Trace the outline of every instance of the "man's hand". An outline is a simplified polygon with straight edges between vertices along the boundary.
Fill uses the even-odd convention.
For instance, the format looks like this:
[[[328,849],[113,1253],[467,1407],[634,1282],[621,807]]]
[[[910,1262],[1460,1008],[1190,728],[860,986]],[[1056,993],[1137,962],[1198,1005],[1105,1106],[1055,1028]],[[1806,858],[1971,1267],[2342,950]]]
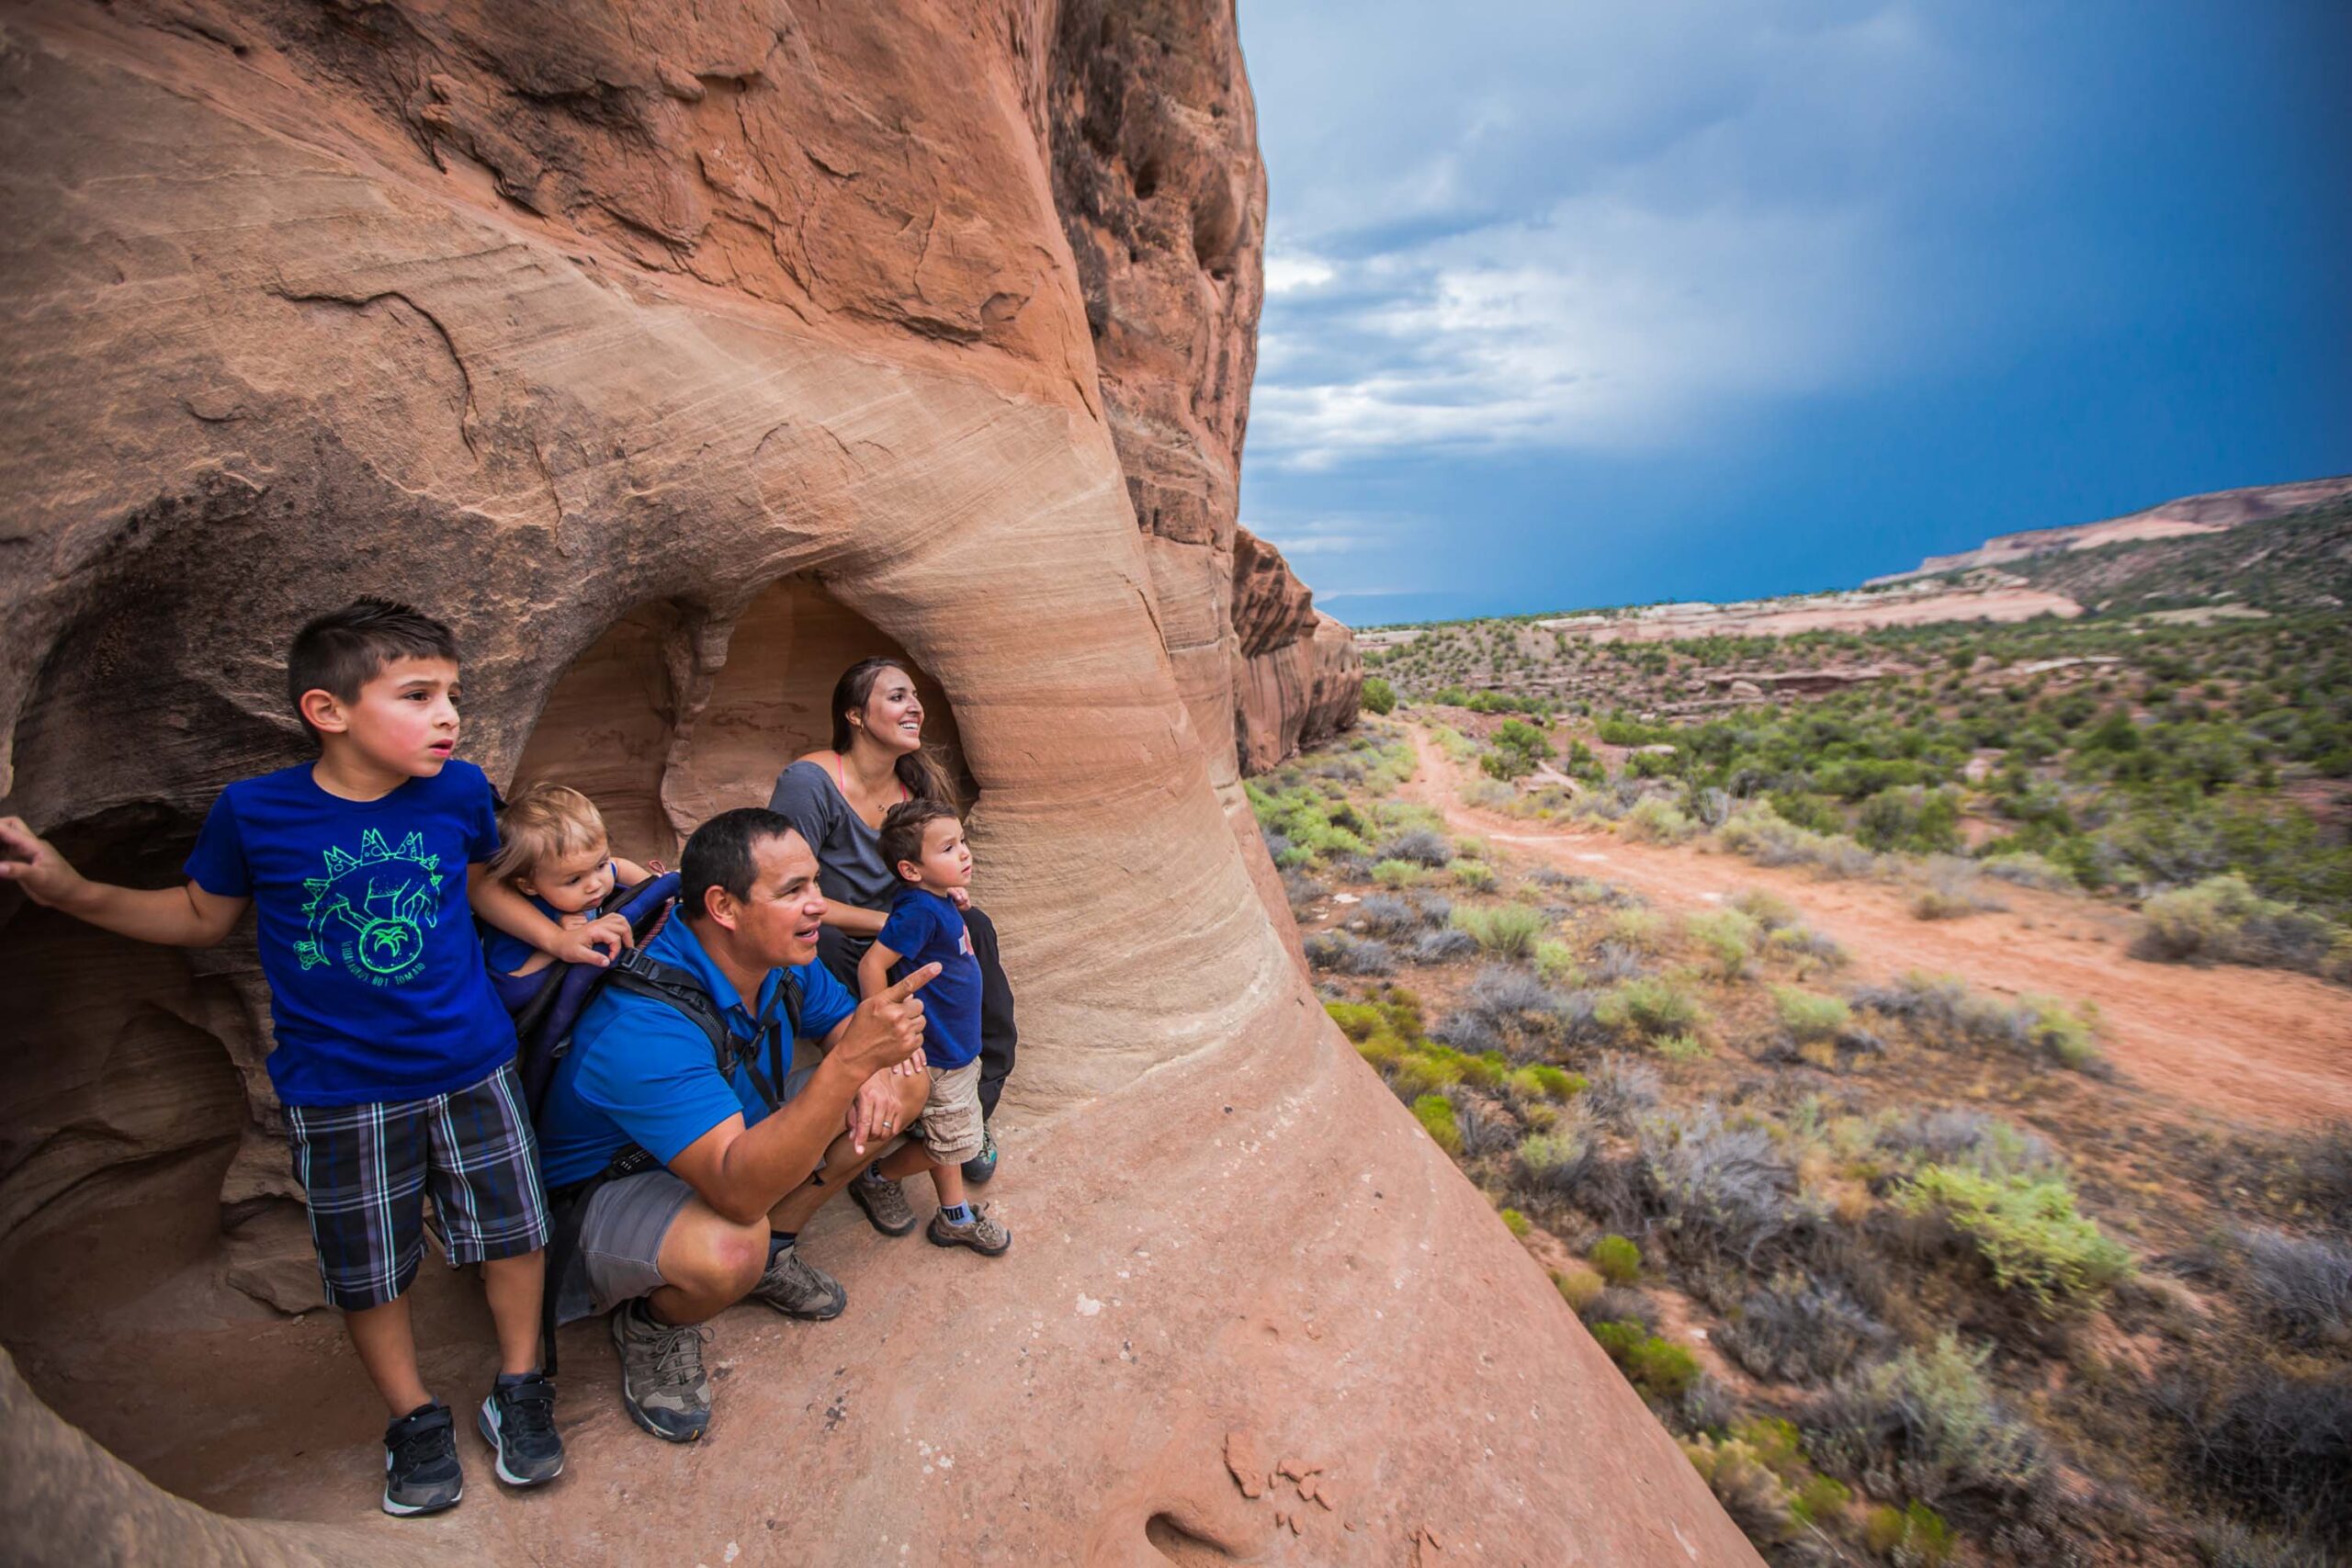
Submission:
[[[970,896],[967,888],[959,886],[951,888],[947,896],[959,911],[968,910],[970,907]]]
[[[19,817],[0,818],[0,879],[17,884],[36,904],[53,908],[68,900],[84,879],[54,847],[32,831]]]
[[[632,932],[626,918],[615,913],[561,931],[548,951],[559,962],[592,964],[599,967],[606,966],[620,951],[634,944]]]
[[[861,1081],[908,1058],[922,1046],[924,1030],[923,1005],[915,993],[941,973],[941,964],[933,962],[912,972],[903,979],[861,1003],[831,1050],[856,1072]]]
[[[856,1154],[863,1156],[870,1145],[883,1142],[903,1131],[897,1122],[900,1095],[899,1073],[894,1069],[883,1069],[873,1074],[861,1085],[844,1118]]]

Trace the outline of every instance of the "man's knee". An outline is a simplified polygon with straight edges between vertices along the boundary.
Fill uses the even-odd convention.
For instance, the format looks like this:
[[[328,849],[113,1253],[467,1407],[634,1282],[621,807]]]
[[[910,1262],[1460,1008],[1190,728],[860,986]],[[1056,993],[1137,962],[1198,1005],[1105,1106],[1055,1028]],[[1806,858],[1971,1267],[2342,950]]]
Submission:
[[[748,1293],[758,1281],[767,1263],[769,1236],[766,1224],[740,1225],[694,1205],[683,1211],[662,1249],[662,1270],[665,1280],[699,1297],[735,1298]]]

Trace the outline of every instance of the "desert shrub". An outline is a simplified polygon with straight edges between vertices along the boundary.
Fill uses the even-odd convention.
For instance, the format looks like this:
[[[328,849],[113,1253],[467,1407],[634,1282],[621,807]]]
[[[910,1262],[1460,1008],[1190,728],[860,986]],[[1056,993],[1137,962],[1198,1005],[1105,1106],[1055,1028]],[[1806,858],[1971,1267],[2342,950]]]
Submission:
[[[1471,955],[1478,951],[1476,940],[1467,933],[1449,925],[1426,931],[1415,938],[1408,951],[1411,960],[1417,964],[1442,963]]]
[[[1653,1042],[1653,1047],[1661,1057],[1673,1062],[1687,1063],[1711,1059],[1714,1054],[1713,1049],[1704,1038],[1695,1033],[1683,1032],[1659,1037]]]
[[[1971,1242],[1991,1268],[1998,1288],[2023,1292],[2045,1311],[2095,1299],[2132,1271],[2129,1251],[2104,1235],[2094,1221],[2076,1213],[2072,1188],[2057,1175],[1994,1177],[1963,1167],[1931,1165],[1922,1167],[1898,1196],[1904,1207],[1915,1213],[1935,1213]]]
[[[1623,829],[1628,836],[1641,841],[1679,845],[1693,837],[1701,830],[1699,826],[1668,800],[1651,795],[1633,807],[1622,819]]]
[[[1283,869],[1282,879],[1286,899],[1295,917],[1303,917],[1313,906],[1329,894],[1330,889],[1296,866]]]
[[[2294,1156],[2294,1181],[2304,1200],[2324,1216],[2332,1216],[2337,1229],[2352,1235],[2352,1122],[2337,1122],[2325,1128],[2304,1142]]]
[[[1883,1505],[1871,1509],[1866,1518],[1862,1535],[1864,1546],[1897,1568],[1941,1568],[1951,1560],[1957,1538],[1941,1516],[1923,1503],[1915,1501],[1904,1509]]]
[[[1630,979],[1611,988],[1597,1003],[1596,1017],[1604,1027],[1619,1032],[1653,1037],[1688,1032],[1706,1016],[1697,998],[1679,983],[1664,976]]]
[[[1517,1209],[1506,1207],[1498,1211],[1499,1216],[1506,1227],[1515,1237],[1523,1238],[1531,1233],[1532,1225],[1526,1215]]]
[[[1434,869],[1447,866],[1454,858],[1453,847],[1443,833],[1429,827],[1415,827],[1399,833],[1381,845],[1378,853],[1383,860],[1402,860],[1423,867]]]
[[[1629,1284],[1640,1276],[1642,1263],[1640,1249],[1634,1242],[1622,1235],[1609,1235],[1595,1242],[1588,1253],[1588,1259],[1603,1279],[1612,1285]]]
[[[1332,1001],[1325,1004],[1326,1012],[1351,1042],[1360,1043],[1366,1040],[1385,1022],[1375,1004]]]
[[[2352,1372],[2340,1368],[2320,1376],[2297,1376],[2262,1365],[2224,1389],[2203,1391],[2177,1386],[2166,1391],[2165,1403],[2181,1427],[2185,1449],[2183,1469],[2211,1493],[2259,1519],[2283,1524],[2338,1548],[2352,1546]]]
[[[1492,907],[1455,908],[1452,917],[1455,926],[1469,933],[1482,950],[1497,956],[1516,959],[1527,958],[1548,923],[1541,911],[1521,905],[1511,904]]]
[[[1516,1120],[1489,1101],[1467,1095],[1453,1095],[1458,1128],[1462,1141],[1461,1156],[1468,1160],[1511,1152],[1521,1135]]]
[[[1983,1371],[1989,1352],[1966,1348],[1949,1334],[1928,1348],[1902,1349],[1894,1356],[1844,1374],[1804,1419],[1809,1451],[1819,1467],[1881,1495],[1910,1495],[1934,1505],[1971,1502],[1995,1516],[2034,1498],[2046,1484],[2049,1462],[2038,1435],[1996,1398]]]
[[[1304,944],[1310,965],[1316,969],[1353,976],[1381,976],[1392,973],[1396,957],[1387,944],[1375,939],[1358,939],[1343,931],[1332,931],[1308,936]]]
[[[1546,1063],[1520,1067],[1510,1074],[1507,1086],[1514,1096],[1524,1100],[1543,1099],[1565,1100],[1581,1091],[1586,1086],[1586,1080],[1579,1076]]]
[[[1411,1106],[1414,1116],[1434,1142],[1450,1155],[1459,1153],[1462,1146],[1462,1137],[1452,1101],[1442,1094],[1429,1093],[1416,1098]]]
[[[1851,961],[1848,951],[1835,940],[1803,924],[1781,926],[1770,931],[1764,945],[1771,955],[1793,959],[1801,975],[1815,967],[1829,970],[1840,969]]]
[[[1767,889],[1748,887],[1731,899],[1731,908],[1747,916],[1764,931],[1770,932],[1798,924],[1802,916],[1795,907],[1787,900]]]
[[[1622,1125],[1658,1104],[1662,1083],[1656,1069],[1611,1053],[1606,1055],[1589,1071],[1587,1089],[1579,1099],[1596,1116]]]
[[[1628,908],[1612,914],[1603,926],[1603,942],[1639,953],[1655,953],[1661,945],[1665,932],[1665,923],[1659,916],[1646,908]]]
[[[2272,1326],[2299,1343],[2321,1345],[2352,1342],[2352,1248],[2319,1238],[2301,1238],[2274,1230],[2256,1230],[2242,1236],[2246,1254],[2245,1286]]]
[[[1517,803],[1518,795],[1511,785],[1488,777],[1477,777],[1465,782],[1458,791],[1459,797],[1466,804],[1477,808],[1492,810],[1508,810]]]
[[[1614,942],[1603,942],[1596,948],[1587,977],[1592,982],[1610,985],[1642,976],[1649,972],[1650,965],[1640,952]]]
[[[1516,1154],[1521,1176],[1528,1190],[1566,1197],[1576,1192],[1595,1154],[1593,1130],[1589,1121],[1576,1114],[1564,1114],[1545,1132],[1532,1134],[1521,1140]]]
[[[1765,1288],[1750,1292],[1715,1337],[1717,1344],[1750,1374],[1771,1381],[1807,1383],[1837,1377],[1890,1339],[1888,1330],[1835,1284],[1791,1271],[1775,1277]]]
[[[1756,920],[1734,908],[1693,913],[1685,919],[1685,934],[1704,952],[1713,970],[1724,979],[1736,979],[1744,975],[1762,936],[1762,928]]]
[[[1959,795],[1950,790],[1929,791],[1917,784],[1881,790],[1861,801],[1856,812],[1854,836],[1860,844],[1876,851],[1900,851],[1926,853],[1951,852],[1959,847]]]
[[[1887,985],[1860,987],[1848,996],[1854,1008],[1904,1022],[1922,1043],[1943,1050],[1970,1045],[1998,1047],[2049,1059],[2076,1070],[2093,1070],[2102,1065],[2094,1042],[2095,1016],[2087,1007],[2077,1010],[2048,998],[2025,997],[2014,1004],[1972,992],[1962,981],[1950,976],[1928,976],[1914,971]]]
[[[1480,860],[1460,859],[1453,864],[1452,873],[1458,886],[1470,892],[1489,892],[1497,886],[1498,875],[1492,866]]]
[[[1983,911],[2001,909],[2007,906],[1982,888],[1980,874],[1973,863],[1952,856],[1939,855],[1930,860],[1923,871],[1924,884],[1915,893],[1908,908],[1915,918],[1929,920],[1958,918]]]
[[[1428,873],[1422,866],[1404,860],[1389,859],[1377,862],[1371,869],[1372,879],[1385,888],[1398,891],[1416,886],[1427,878]]]
[[[1747,1442],[1730,1436],[1719,1442],[1704,1433],[1681,1441],[1682,1450],[1736,1525],[1752,1542],[1770,1543],[1788,1540],[1795,1530],[1792,1499],[1782,1481]]]
[[[1851,1024],[1853,1013],[1847,1003],[1836,998],[1803,991],[1792,987],[1776,986],[1771,988],[1780,1022],[1799,1043],[1833,1040]]]
[[[1396,938],[1409,936],[1424,929],[1425,923],[1419,910],[1406,899],[1387,894],[1377,894],[1365,897],[1360,908],[1360,917],[1368,933],[1380,938]]]
[[[1392,713],[1396,705],[1397,698],[1391,682],[1381,676],[1368,676],[1363,680],[1361,701],[1363,708],[1375,715],[1385,716]]]
[[[1533,944],[1532,961],[1538,976],[1547,984],[1573,986],[1580,984],[1584,977],[1573,950],[1566,943],[1553,939],[1540,939]]]
[[[1663,1115],[1644,1125],[1639,1138],[1641,1161],[1662,1218],[1659,1228],[1684,1252],[1709,1258],[1736,1258],[1747,1267],[1819,1219],[1811,1202],[1798,1196],[1794,1169],[1770,1134],[1761,1127],[1726,1125],[1718,1108],[1710,1101],[1690,1114]]]
[[[2199,1526],[2196,1541],[2199,1562],[2209,1568],[2308,1568],[2322,1560],[2322,1549],[2305,1540],[2290,1540],[2252,1529],[2231,1520]]]
[[[1683,1393],[1699,1376],[1697,1361],[1688,1349],[1648,1332],[1640,1321],[1602,1321],[1590,1326],[1593,1337],[1641,1392],[1660,1401],[1671,1401]]]
[[[1791,1516],[1801,1525],[1826,1528],[1837,1520],[1852,1498],[1848,1486],[1830,1477],[1815,1474],[1796,1489],[1790,1505]]]
[[[2031,851],[2019,849],[1998,851],[1979,863],[1984,874],[2013,885],[2050,891],[2076,890],[2080,885],[2071,871]]]
[[[1570,1309],[1581,1315],[1604,1289],[1604,1283],[1598,1275],[1589,1270],[1555,1271],[1552,1277],[1557,1290]]]
[[[1988,1176],[2030,1175],[2052,1169],[2056,1157],[2045,1139],[1973,1109],[1948,1109],[1910,1114],[1881,1122],[1873,1139],[1881,1149],[1938,1164],[1966,1166]]]
[[[2300,970],[2342,980],[2352,980],[2352,933],[2318,916],[2259,896],[2243,876],[2229,873],[2149,898],[2143,908],[2143,929],[2132,950],[2135,956],[2166,962],[2228,962]]]
[[[1877,857],[1870,851],[1844,835],[1818,832],[1785,821],[1770,806],[1752,804],[1732,816],[1717,831],[1717,841],[1725,849],[1764,866],[1804,865],[1832,879],[1870,875],[1877,868]]]

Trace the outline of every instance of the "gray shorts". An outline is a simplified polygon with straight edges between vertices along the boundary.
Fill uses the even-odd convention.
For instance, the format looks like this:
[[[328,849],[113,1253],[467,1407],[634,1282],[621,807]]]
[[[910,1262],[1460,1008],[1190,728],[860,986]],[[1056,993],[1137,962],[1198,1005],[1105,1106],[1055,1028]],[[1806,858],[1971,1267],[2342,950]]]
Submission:
[[[579,1239],[564,1278],[557,1282],[559,1324],[610,1312],[615,1306],[648,1295],[668,1282],[658,1269],[661,1247],[678,1214],[695,1195],[693,1188],[668,1170],[660,1168],[603,1184],[591,1195],[581,1219]],[[782,1099],[788,1103],[807,1085],[814,1066],[788,1074]]]

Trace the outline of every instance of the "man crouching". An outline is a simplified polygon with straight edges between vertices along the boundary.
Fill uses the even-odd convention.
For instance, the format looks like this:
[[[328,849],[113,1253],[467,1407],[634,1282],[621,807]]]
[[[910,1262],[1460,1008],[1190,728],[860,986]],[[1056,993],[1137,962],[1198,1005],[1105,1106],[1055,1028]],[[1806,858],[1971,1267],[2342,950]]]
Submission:
[[[815,957],[825,905],[813,852],[782,815],[749,807],[716,816],[694,833],[683,852],[678,917],[616,969],[582,1014],[538,1116],[542,1163],[557,1234],[550,1252],[558,1322],[609,1312],[629,1416],[664,1440],[694,1441],[708,1427],[710,1388],[702,1362],[703,1322],[748,1296],[803,1320],[831,1319],[847,1303],[841,1285],[797,1256],[796,1234],[864,1163],[868,1147],[897,1136],[921,1111],[928,1093],[920,988],[939,972],[932,964],[860,1006]],[[925,1156],[916,1145],[892,1157],[911,1172]],[[800,1041],[823,1052],[810,1066],[793,1064]]]

